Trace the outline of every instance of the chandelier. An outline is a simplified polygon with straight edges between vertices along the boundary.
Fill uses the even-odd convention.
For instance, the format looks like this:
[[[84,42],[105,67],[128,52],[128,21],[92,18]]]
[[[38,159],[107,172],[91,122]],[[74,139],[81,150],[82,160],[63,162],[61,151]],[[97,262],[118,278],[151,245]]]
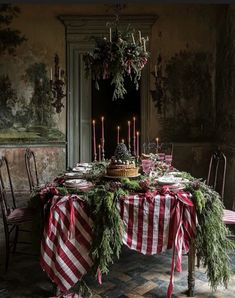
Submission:
[[[124,96],[127,92],[124,84],[125,78],[129,77],[134,84],[137,91],[139,87],[139,81],[141,77],[141,72],[147,62],[149,57],[149,53],[146,49],[146,44],[149,40],[148,37],[143,37],[140,31],[136,32],[129,24],[124,31],[120,31],[118,24],[119,18],[117,17],[115,24],[107,29],[108,36],[101,38],[94,37],[95,42],[95,46],[92,52],[89,52],[84,55],[85,70],[88,77],[91,73],[92,78],[95,82],[96,89],[99,89],[99,80],[111,80],[111,84],[114,88],[113,95],[113,100],[124,98]]]

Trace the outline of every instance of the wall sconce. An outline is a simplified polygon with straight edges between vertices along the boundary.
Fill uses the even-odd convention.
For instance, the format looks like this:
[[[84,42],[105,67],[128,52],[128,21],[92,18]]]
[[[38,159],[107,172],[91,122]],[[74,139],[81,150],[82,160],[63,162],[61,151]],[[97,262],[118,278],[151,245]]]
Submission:
[[[154,67],[154,71],[150,73],[154,76],[155,80],[155,90],[150,90],[153,100],[157,109],[160,114],[162,113],[162,109],[163,101],[165,94],[165,84],[166,78],[164,75],[162,59],[160,53],[157,59],[157,62]]]
[[[64,70],[61,69],[59,65],[59,59],[58,54],[55,54],[54,63],[54,80],[53,77],[53,71],[51,67],[50,74],[50,83],[52,95],[54,101],[52,102],[52,106],[56,108],[56,112],[59,113],[60,113],[65,104],[62,103],[62,99],[67,95],[64,92],[65,80],[64,82],[65,77],[65,73]]]

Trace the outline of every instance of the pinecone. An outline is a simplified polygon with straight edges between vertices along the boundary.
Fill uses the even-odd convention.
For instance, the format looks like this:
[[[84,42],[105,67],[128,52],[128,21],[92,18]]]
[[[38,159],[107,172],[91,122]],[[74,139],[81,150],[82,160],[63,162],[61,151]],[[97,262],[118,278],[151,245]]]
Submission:
[[[116,148],[114,153],[116,160],[120,160],[124,161],[132,159],[131,158],[131,156],[125,144],[123,143],[119,143],[121,144],[118,144]]]

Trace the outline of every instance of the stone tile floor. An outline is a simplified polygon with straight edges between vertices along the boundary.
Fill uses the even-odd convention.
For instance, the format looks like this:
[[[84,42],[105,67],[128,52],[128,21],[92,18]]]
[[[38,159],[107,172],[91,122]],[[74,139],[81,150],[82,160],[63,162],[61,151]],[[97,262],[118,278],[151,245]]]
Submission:
[[[130,250],[124,247],[121,257],[116,263],[111,266],[109,275],[103,277],[103,283],[100,287],[94,279],[87,278],[87,283],[92,289],[94,298],[106,297],[109,298],[144,298],[150,298],[154,297],[158,298],[162,298],[166,297],[170,271],[171,259],[171,251],[165,253],[160,256],[145,256]],[[41,269],[38,261],[38,257],[19,254],[14,254],[11,258],[8,273],[4,274],[4,243],[2,227],[0,223],[0,298],[41,298],[53,296],[53,288],[46,275]],[[216,293],[212,293],[208,285],[205,272],[205,268],[196,269],[196,279],[195,298],[209,297],[212,298],[218,297],[231,298],[235,297],[235,254],[231,254],[232,266],[234,274],[227,290],[220,287]],[[183,256],[183,273],[175,273],[174,293],[173,297],[183,298],[187,297],[185,293],[187,289],[187,256]]]

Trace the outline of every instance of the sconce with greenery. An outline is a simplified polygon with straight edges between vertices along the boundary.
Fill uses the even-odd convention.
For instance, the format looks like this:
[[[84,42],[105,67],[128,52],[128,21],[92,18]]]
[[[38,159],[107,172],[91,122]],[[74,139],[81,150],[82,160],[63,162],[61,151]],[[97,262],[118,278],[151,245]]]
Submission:
[[[124,85],[125,77],[129,77],[133,82],[138,90],[139,85],[139,81],[141,77],[141,72],[148,60],[149,54],[146,50],[146,42],[149,38],[142,38],[140,30],[138,33],[138,38],[135,37],[133,30],[128,26],[124,32],[120,32],[117,25],[114,29],[110,28],[110,34],[109,38],[94,38],[95,42],[95,47],[93,51],[88,53],[84,56],[85,68],[87,75],[89,75],[91,70],[92,79],[95,80],[95,86],[99,91],[99,80],[104,80],[111,79],[111,83],[114,87],[113,100],[120,98],[124,98],[124,96],[127,92]]]
[[[0,54],[8,53],[9,54],[14,54],[17,47],[22,44],[26,40],[25,36],[23,36],[19,30],[15,30],[10,28],[9,26],[12,22],[15,17],[18,17],[20,10],[19,8],[10,4],[0,4]]]

